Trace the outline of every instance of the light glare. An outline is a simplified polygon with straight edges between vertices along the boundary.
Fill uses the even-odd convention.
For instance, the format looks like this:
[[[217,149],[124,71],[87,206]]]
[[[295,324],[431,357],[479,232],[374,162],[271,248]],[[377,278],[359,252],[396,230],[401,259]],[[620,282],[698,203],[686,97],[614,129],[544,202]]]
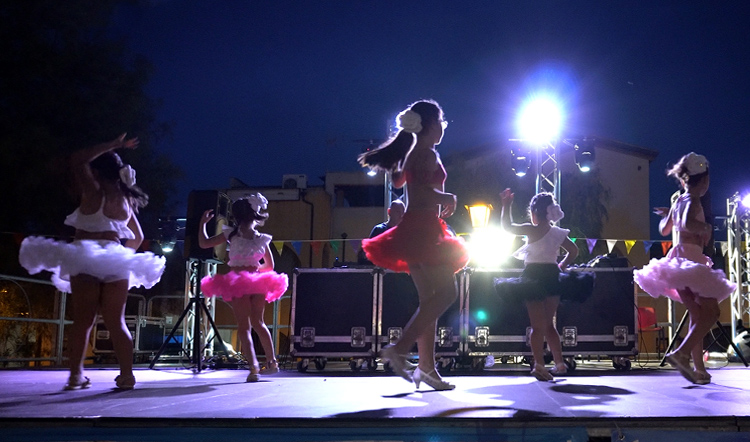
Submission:
[[[558,136],[562,123],[562,115],[559,106],[551,99],[542,97],[538,97],[531,100],[524,106],[520,114],[518,122],[518,128],[522,137],[525,139],[536,142],[548,142]]]
[[[750,193],[748,193],[742,198],[741,202],[744,207],[749,208],[750,208]]]

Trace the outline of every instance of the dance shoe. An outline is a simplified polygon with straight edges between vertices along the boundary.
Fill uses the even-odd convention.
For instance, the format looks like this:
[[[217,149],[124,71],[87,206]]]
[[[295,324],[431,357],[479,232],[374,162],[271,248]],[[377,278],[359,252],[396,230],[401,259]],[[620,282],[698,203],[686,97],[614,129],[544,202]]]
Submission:
[[[706,385],[711,383],[711,375],[706,371],[699,370],[695,370],[693,374],[695,379],[694,383],[700,385]]]
[[[423,372],[417,367],[413,373],[413,380],[415,384],[417,389],[418,389],[421,382],[423,382],[431,387],[435,390],[440,391],[452,390],[455,389],[455,385],[449,383],[438,377],[436,372],[434,369],[428,373]]]
[[[567,366],[563,363],[561,364],[557,364],[549,370],[549,374],[550,373],[554,376],[558,376],[567,374]]]
[[[667,361],[671,366],[679,371],[681,375],[691,382],[696,383],[696,378],[692,369],[689,362],[689,357],[686,355],[683,356],[676,352],[672,352],[665,356]]]
[[[279,365],[277,360],[270,360],[272,361],[267,361],[261,371],[264,375],[268,375],[275,374],[279,372]]]
[[[412,378],[407,369],[409,366],[405,355],[397,354],[394,345],[388,345],[381,350],[380,353],[382,359],[389,362],[394,373],[401,377],[407,381],[412,383]]]
[[[91,382],[89,378],[84,376],[73,378],[72,376],[64,387],[64,390],[74,390],[87,389],[91,387]]]
[[[551,381],[554,379],[547,369],[539,365],[535,365],[534,369],[530,372],[532,376],[534,376],[537,380],[542,381]]]
[[[118,375],[115,379],[117,389],[128,390],[132,390],[137,381],[133,375],[128,376]]]

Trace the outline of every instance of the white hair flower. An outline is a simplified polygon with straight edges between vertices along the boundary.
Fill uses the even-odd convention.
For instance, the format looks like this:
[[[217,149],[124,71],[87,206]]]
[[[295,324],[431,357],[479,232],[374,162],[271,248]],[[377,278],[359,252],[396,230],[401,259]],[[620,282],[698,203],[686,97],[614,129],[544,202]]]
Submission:
[[[136,171],[129,165],[125,165],[124,167],[120,168],[119,172],[119,176],[121,180],[125,185],[126,187],[131,188],[136,184]]]
[[[399,130],[400,129],[410,133],[418,133],[422,131],[422,119],[420,115],[416,112],[410,109],[400,113],[397,118]]]
[[[547,220],[554,222],[556,222],[560,220],[564,217],[564,213],[561,208],[560,204],[552,204],[547,207]]]
[[[691,176],[700,174],[706,172],[708,168],[708,162],[705,156],[691,152],[685,156],[684,162],[688,175]]]
[[[249,196],[245,197],[248,201],[253,209],[256,213],[260,213],[261,210],[266,210],[267,208],[268,201],[261,193],[257,193]]]

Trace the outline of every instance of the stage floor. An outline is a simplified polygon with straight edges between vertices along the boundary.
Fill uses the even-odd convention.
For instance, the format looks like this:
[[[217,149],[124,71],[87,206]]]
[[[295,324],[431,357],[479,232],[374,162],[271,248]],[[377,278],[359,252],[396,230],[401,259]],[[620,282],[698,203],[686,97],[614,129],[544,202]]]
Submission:
[[[530,440],[558,440],[551,434],[561,429],[560,440],[589,440],[593,437],[607,437],[614,431],[668,431],[717,432],[734,438],[715,440],[750,440],[750,369],[734,363],[710,370],[714,383],[703,386],[691,385],[673,369],[652,364],[641,366],[634,364],[630,371],[616,371],[606,362],[579,363],[576,370],[551,382],[539,382],[527,374],[528,367],[499,364],[482,372],[454,370],[444,376],[458,387],[452,391],[438,392],[423,384],[419,390],[399,377],[379,371],[352,372],[345,363],[330,362],[324,371],[311,370],[302,374],[292,367],[255,383],[245,383],[246,370],[205,370],[199,373],[173,367],[139,368],[136,372],[138,383],[133,391],[114,390],[115,368],[88,368],[86,375],[92,379],[92,388],[78,391],[61,391],[67,379],[66,370],[0,370],[0,425],[4,440],[206,440],[318,440],[322,441],[365,440],[391,441]],[[516,431],[524,437],[512,439]]]

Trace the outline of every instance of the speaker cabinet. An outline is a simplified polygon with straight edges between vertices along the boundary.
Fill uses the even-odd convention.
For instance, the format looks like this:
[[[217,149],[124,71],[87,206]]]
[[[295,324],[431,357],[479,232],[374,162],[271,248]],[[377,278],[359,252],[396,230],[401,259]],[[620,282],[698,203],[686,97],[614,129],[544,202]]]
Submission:
[[[213,210],[214,216],[206,226],[206,231],[209,237],[222,232],[222,226],[227,225],[231,214],[231,200],[225,193],[214,190],[192,190],[189,195],[187,210],[185,230],[184,253],[187,258],[208,261],[215,261],[224,262],[226,258],[226,243],[210,249],[202,249],[199,245],[200,221],[203,214],[206,210]]]

